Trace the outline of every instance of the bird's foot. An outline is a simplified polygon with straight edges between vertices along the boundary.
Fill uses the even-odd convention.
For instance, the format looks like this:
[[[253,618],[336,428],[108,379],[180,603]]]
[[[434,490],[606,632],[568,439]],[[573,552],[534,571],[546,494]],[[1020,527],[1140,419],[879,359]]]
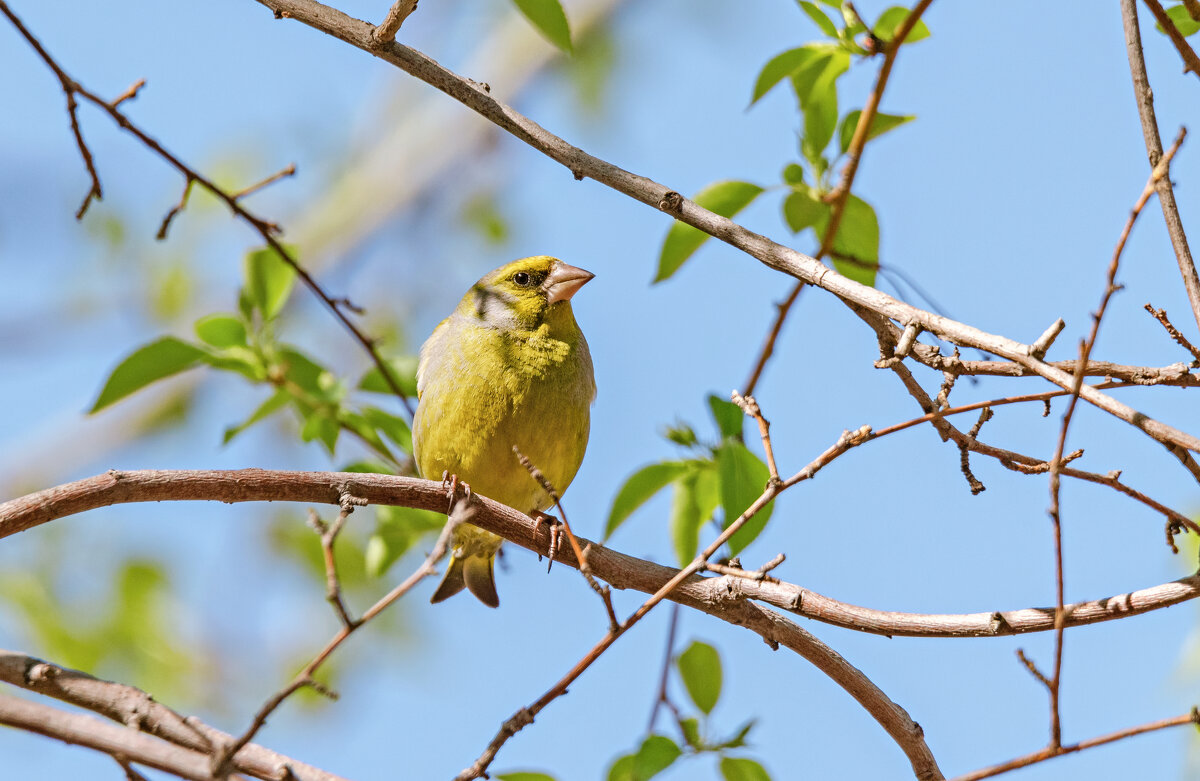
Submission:
[[[550,539],[547,555],[548,561],[547,573],[555,560],[561,543],[564,526],[556,517],[538,510],[531,512],[531,517],[535,523],[535,534],[543,524],[547,525]]]
[[[464,481],[460,481],[456,474],[451,474],[448,470],[444,470],[442,478],[442,488],[446,490],[449,504],[446,515],[450,515],[454,508],[458,486],[461,482],[464,492],[464,501],[469,502],[472,495],[472,490],[469,484]]]

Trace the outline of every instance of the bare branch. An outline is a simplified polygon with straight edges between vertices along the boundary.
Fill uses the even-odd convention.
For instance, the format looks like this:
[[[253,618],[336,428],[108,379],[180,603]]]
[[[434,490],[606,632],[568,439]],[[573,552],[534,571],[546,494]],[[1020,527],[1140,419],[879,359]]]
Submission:
[[[1164,9],[1159,0],[1144,0],[1145,5],[1149,8],[1162,28],[1177,50],[1185,65],[1184,72],[1191,72],[1200,78],[1200,59]]]
[[[393,41],[403,23],[417,8],[418,0],[397,0],[391,7],[385,17],[374,31],[374,37],[377,43],[382,45]]]

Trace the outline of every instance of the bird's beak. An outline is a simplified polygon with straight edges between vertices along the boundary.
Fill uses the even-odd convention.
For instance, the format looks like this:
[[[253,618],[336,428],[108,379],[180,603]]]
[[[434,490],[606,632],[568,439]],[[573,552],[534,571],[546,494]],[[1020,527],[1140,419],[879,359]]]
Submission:
[[[590,272],[559,261],[542,284],[547,294],[547,301],[552,304],[557,302],[570,300],[578,290],[595,276]]]

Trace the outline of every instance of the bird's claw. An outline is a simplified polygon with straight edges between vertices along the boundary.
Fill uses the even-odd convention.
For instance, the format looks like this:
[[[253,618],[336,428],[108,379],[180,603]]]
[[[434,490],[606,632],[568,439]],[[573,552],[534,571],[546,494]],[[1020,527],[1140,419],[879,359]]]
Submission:
[[[464,501],[469,502],[472,496],[472,490],[469,484],[464,481],[460,481],[456,474],[451,474],[448,470],[444,470],[442,478],[442,488],[446,490],[449,503],[446,515],[450,515],[453,511],[456,500],[457,488],[461,482],[464,492]]]
[[[549,572],[556,558],[560,545],[564,526],[556,517],[535,509],[531,516],[535,524],[535,532],[536,534],[544,523],[548,526],[549,540],[549,546],[547,554],[548,562],[547,572]]]

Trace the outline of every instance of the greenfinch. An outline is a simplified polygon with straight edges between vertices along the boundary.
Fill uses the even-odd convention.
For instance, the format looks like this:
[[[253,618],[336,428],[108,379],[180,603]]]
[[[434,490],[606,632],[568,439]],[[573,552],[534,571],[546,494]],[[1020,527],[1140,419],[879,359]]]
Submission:
[[[596,393],[592,362],[586,340],[573,315],[570,298],[595,275],[546,255],[520,259],[488,273],[471,287],[452,314],[440,323],[421,348],[417,374],[418,404],[412,427],[414,458],[421,476],[432,479],[454,475],[478,493],[534,516],[549,508],[553,501],[517,459],[514,446],[532,462],[561,494],[570,485],[584,457],[590,426],[590,408]],[[437,603],[466,588],[490,608],[499,606],[494,577],[494,560],[503,538],[468,524],[460,524],[455,531],[447,570],[431,601]]]

